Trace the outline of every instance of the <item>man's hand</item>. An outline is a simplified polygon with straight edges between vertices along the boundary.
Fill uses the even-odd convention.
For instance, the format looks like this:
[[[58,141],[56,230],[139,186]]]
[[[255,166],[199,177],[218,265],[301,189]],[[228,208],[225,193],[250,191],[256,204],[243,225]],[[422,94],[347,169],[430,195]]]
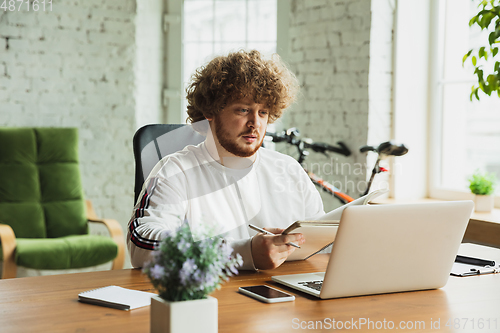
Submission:
[[[264,228],[264,229],[276,235],[266,235],[262,233],[259,233],[252,238],[251,248],[254,264],[257,269],[273,269],[279,267],[295,249],[295,247],[286,244],[292,242],[300,246],[306,241],[303,235],[298,233],[295,234],[281,235],[284,229],[274,228]]]

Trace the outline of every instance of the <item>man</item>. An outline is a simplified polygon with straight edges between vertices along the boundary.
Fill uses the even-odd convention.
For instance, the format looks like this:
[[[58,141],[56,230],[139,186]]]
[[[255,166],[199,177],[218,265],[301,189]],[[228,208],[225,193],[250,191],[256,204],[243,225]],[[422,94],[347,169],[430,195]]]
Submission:
[[[313,219],[324,214],[323,205],[318,192],[301,167],[293,158],[261,147],[268,125],[281,117],[283,110],[293,103],[298,86],[296,78],[278,59],[264,60],[258,51],[239,51],[213,60],[194,74],[187,92],[189,121],[200,131],[200,125],[206,124],[207,139],[198,146],[188,146],[184,150],[167,156],[158,163],[146,181],[129,224],[127,239],[133,266],[140,267],[148,260],[152,249],[157,245],[164,230],[174,230],[183,223],[189,223],[192,231],[208,225],[231,244],[235,252],[243,257],[243,266],[239,269],[271,269],[280,266],[294,250],[288,243],[293,242],[299,245],[305,242],[302,234],[281,235],[283,229],[296,220]],[[248,228],[250,223],[263,228],[277,235],[266,235],[259,233],[251,237]]]

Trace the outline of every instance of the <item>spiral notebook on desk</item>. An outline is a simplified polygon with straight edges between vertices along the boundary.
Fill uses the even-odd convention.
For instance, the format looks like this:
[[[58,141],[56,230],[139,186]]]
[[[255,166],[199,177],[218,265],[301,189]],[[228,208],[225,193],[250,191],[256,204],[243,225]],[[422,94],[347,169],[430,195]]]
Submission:
[[[109,286],[80,293],[78,296],[80,302],[97,305],[109,307],[122,310],[130,310],[150,305],[152,296],[156,296],[156,294],[147,292],[123,288],[118,286]]]

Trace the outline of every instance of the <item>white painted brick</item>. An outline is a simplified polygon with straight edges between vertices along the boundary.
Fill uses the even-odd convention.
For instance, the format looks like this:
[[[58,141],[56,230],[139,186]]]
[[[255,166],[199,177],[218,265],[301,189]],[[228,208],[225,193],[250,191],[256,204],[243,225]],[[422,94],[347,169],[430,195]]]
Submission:
[[[110,44],[114,44],[133,43],[134,39],[134,36],[131,36],[122,34],[112,33],[94,32],[90,31],[88,34],[88,39],[91,44],[100,45],[102,46]]]
[[[346,94],[344,92],[344,86],[340,86],[340,85],[338,86],[334,86],[332,89],[332,97],[337,100],[343,100],[346,98]]]
[[[327,40],[326,36],[322,35],[315,35],[304,39],[304,41],[303,45],[305,48],[312,49],[316,49],[325,48],[327,45]]]
[[[5,113],[5,115],[10,114],[11,116],[14,115],[19,114],[23,112],[23,107],[21,104],[15,103],[8,103],[10,104],[2,105],[2,118]],[[1,89],[0,91],[0,97],[1,95]]]
[[[309,60],[325,60],[330,58],[330,51],[326,49],[312,49],[310,50],[306,50],[305,53],[305,58]]]
[[[341,42],[340,33],[330,32],[331,33],[327,33],[326,37],[328,44],[329,47],[337,47],[341,45]]]
[[[79,17],[76,17],[72,15],[61,15],[59,21],[59,27],[65,29],[70,29],[78,31],[83,29],[83,26],[82,21],[86,19],[87,19],[87,17],[83,15]]]
[[[0,76],[0,88],[5,89],[10,86],[12,85],[13,82],[14,81],[9,78],[4,76]]]
[[[100,31],[103,29],[104,23],[104,18],[102,17],[95,17],[90,14],[81,21],[81,26],[82,30],[89,31]]]
[[[307,9],[316,8],[320,8],[320,9],[326,6],[327,4],[327,0],[311,0],[304,2],[304,8]]]
[[[26,77],[31,78],[47,78],[60,77],[61,75],[61,71],[60,69],[56,69],[49,67],[38,67],[36,68],[32,68],[27,71],[26,72]],[[39,65],[42,66],[44,65]]]
[[[135,34],[135,30],[133,25],[132,25],[128,22],[114,21],[106,20],[103,25],[106,32],[108,32],[122,34],[130,36],[134,36]]]
[[[38,52],[34,53],[28,52],[20,52],[16,54],[16,58],[15,63],[22,66],[30,67],[35,66],[58,67],[62,66],[62,58],[58,55],[42,53]]]
[[[50,15],[59,16],[70,16],[76,18],[84,19],[84,18],[88,17],[88,15],[92,13],[92,9],[91,9],[86,6],[78,5],[79,6],[60,4],[54,4],[53,7],[53,12],[48,12],[44,13],[48,16]],[[88,1],[84,1],[85,4]]]
[[[14,78],[17,79],[21,79],[26,77],[26,72],[27,70],[25,66],[19,66],[14,64],[14,62],[12,62],[6,64],[7,72],[9,76]]]
[[[368,57],[364,58],[355,57],[357,58],[348,58],[348,60],[347,64],[348,68],[352,70],[356,70],[358,72],[368,72],[369,68],[370,60]]]
[[[358,15],[367,16],[369,17],[371,13],[371,0],[349,0],[351,1],[347,1],[347,12],[352,15]]]
[[[1,49],[0,62],[1,63],[5,65],[15,62],[16,57],[16,53],[10,49],[9,50],[5,50],[5,44],[6,46],[5,40],[0,38],[0,49]],[[4,71],[2,71],[1,73],[0,71],[0,75],[3,75]]]
[[[8,40],[9,48],[9,52],[24,51],[33,50],[31,51],[36,51],[37,49],[36,47],[37,43],[26,39],[19,38],[12,38]]]
[[[67,29],[62,29],[58,28],[60,29],[55,29],[51,31],[50,35],[47,39],[48,41],[55,42],[61,44],[65,44],[67,40],[73,43],[83,43],[87,42],[87,35],[85,31],[78,31]]]
[[[51,32],[53,30],[51,29],[56,29],[59,25],[59,19],[58,15],[52,12],[44,12],[46,13],[41,12],[37,17],[38,23],[39,26],[44,28],[45,29],[50,29]]]
[[[37,17],[38,17],[37,13],[30,11],[31,12],[23,11],[19,11],[15,10],[17,11],[8,12],[8,15],[6,15],[6,18],[9,24],[9,25],[20,26],[18,27],[25,26],[32,27],[37,26],[38,22]]]
[[[325,76],[316,74],[317,75],[309,74],[305,76],[305,85],[309,86],[320,87],[324,86],[327,81],[327,79]]]
[[[20,38],[22,33],[21,33],[27,28],[13,25],[4,25],[6,26],[2,26],[2,28],[0,31],[0,36],[5,36],[13,38]]]
[[[354,31],[343,31],[341,34],[341,38],[343,46],[344,45],[361,45],[366,42],[369,42],[369,35],[370,37],[369,31],[364,31],[360,32]]]
[[[326,19],[334,20],[338,20],[343,18],[347,16],[348,12],[347,14],[346,2],[342,1],[332,1],[329,8],[322,10],[319,14],[322,20],[328,20]]]
[[[130,12],[124,11],[103,9],[99,8],[100,9],[91,9],[90,12],[91,16],[97,18],[103,18],[109,20],[128,21],[129,23],[132,17],[133,17]]]

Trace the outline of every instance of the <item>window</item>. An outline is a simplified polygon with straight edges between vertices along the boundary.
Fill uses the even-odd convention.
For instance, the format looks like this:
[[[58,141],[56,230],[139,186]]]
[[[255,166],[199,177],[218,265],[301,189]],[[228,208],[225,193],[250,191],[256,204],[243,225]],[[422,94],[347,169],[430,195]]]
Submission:
[[[463,193],[470,193],[467,180],[477,169],[495,173],[500,180],[500,97],[482,94],[480,101],[469,99],[472,85],[476,82],[472,67],[468,62],[462,67],[462,58],[469,49],[487,44],[488,31],[481,32],[477,27],[469,27],[468,22],[478,11],[478,0],[440,0],[437,4],[435,17],[438,36],[435,43],[433,60],[436,64],[432,88],[436,90],[432,105],[431,123],[434,128],[434,136],[429,146],[434,152],[431,170],[431,197],[450,199],[460,198]],[[500,195],[499,188],[495,195]]]
[[[184,0],[183,17],[183,78],[183,96],[191,75],[198,68],[215,56],[226,54],[231,51],[236,51],[240,49],[257,49],[265,55],[269,55],[276,52],[277,32],[277,0]],[[183,97],[182,110],[186,110],[186,101]]]

